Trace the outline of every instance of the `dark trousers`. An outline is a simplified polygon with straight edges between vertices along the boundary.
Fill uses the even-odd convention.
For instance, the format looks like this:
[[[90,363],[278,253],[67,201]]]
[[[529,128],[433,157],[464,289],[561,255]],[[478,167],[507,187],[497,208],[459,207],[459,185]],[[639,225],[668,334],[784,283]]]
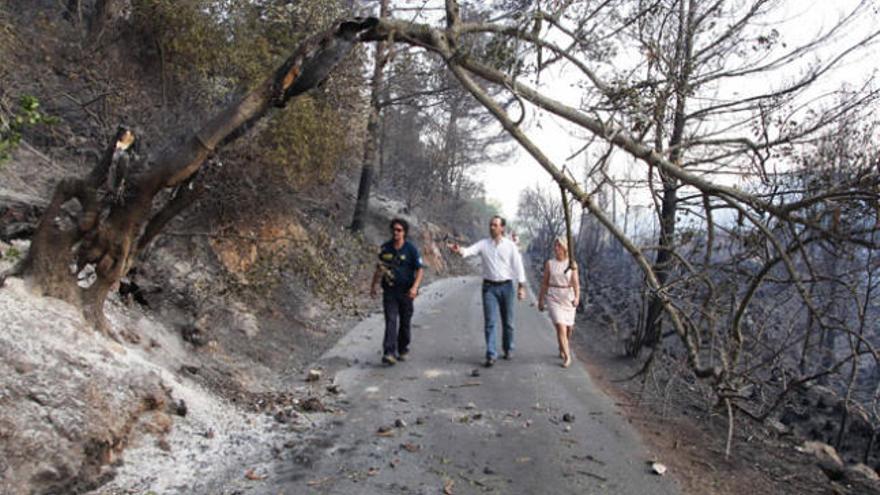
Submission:
[[[383,305],[385,321],[385,330],[383,344],[384,355],[394,355],[408,353],[411,337],[411,321],[413,313],[413,300],[409,297],[407,292],[383,291]]]

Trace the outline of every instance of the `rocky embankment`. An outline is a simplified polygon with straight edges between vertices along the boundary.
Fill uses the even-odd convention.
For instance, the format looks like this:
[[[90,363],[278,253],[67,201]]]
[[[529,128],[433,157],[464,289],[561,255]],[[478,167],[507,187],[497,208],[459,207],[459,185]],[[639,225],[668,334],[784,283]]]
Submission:
[[[303,411],[299,401],[290,397],[314,395],[305,382],[290,391],[286,405],[268,398],[243,407],[208,390],[188,374],[197,373],[199,368],[186,365],[193,361],[177,333],[149,317],[113,303],[108,314],[113,324],[143,336],[140,344],[118,343],[91,330],[74,308],[61,301],[32,296],[21,279],[9,278],[0,292],[0,319],[4,325],[0,337],[0,493],[12,495],[39,493],[81,493],[100,487],[97,493],[129,493],[147,489],[160,493],[208,493],[208,484],[233,486],[259,476],[260,461],[268,462],[277,448],[297,431],[320,421],[320,412]]]
[[[262,216],[259,222],[242,223],[212,237],[171,235],[159,238],[148,255],[107,302],[107,316],[112,330],[110,338],[94,331],[71,304],[34,295],[22,278],[7,277],[0,292],[0,494],[232,493],[245,491],[264,476],[266,466],[331,415],[334,392],[325,380],[308,382],[309,363],[331,346],[358,319],[377,308],[374,301],[365,301],[374,246],[387,231],[388,216],[401,214],[399,203],[378,200],[366,235],[357,239],[342,231],[332,234],[338,219],[291,208],[286,215]],[[16,189],[2,191],[0,204],[0,252],[0,274],[27,254],[27,235],[42,211],[39,196]],[[431,267],[429,279],[448,272],[440,246],[433,241],[444,237],[441,228],[413,218],[413,236]],[[1,174],[14,178],[30,159],[9,162]],[[316,202],[309,206],[321,213],[324,207]],[[336,260],[346,260],[343,271]]]

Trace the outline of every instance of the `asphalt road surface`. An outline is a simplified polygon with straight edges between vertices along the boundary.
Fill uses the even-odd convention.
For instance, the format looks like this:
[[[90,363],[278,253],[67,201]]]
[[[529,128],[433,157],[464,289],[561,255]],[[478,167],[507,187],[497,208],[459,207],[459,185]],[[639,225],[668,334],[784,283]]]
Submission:
[[[318,362],[335,373],[334,382],[341,390],[346,409],[297,448],[293,460],[279,466],[267,493],[388,494],[670,494],[680,493],[671,475],[659,476],[652,472],[650,462],[655,460],[610,400],[597,389],[577,359],[568,370],[561,367],[551,323],[545,313],[538,312],[531,299],[517,303],[515,333],[516,350],[512,360],[499,359],[493,368],[483,368],[485,350],[479,278],[470,277],[441,280],[424,289],[416,303],[410,360],[388,368],[380,363],[383,319],[378,313],[360,323]]]

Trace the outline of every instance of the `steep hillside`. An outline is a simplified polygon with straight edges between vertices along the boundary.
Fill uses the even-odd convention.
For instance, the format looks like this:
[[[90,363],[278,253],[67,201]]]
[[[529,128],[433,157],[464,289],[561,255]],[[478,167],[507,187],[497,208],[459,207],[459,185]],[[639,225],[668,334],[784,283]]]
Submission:
[[[213,488],[259,476],[259,461],[270,459],[297,435],[320,422],[328,398],[327,383],[306,384],[307,366],[356,321],[377,308],[366,296],[378,243],[387,236],[387,221],[406,209],[395,200],[377,197],[365,232],[353,236],[348,229],[354,197],[357,132],[333,156],[332,168],[318,157],[289,169],[275,169],[258,131],[255,135],[212,158],[203,175],[201,200],[174,220],[148,248],[108,301],[109,337],[95,333],[74,307],[57,300],[33,296],[24,280],[10,276],[0,289],[0,370],[0,449],[0,493],[80,493],[100,487],[99,493],[143,489],[171,492],[219,493]],[[11,154],[0,165],[0,271],[13,267],[28,252],[29,240],[58,179],[90,170],[117,124],[134,125],[140,140],[138,153],[147,156],[210,113],[223,98],[201,93],[197,84],[174,84],[158,54],[135,38],[144,34],[114,28],[112,15],[100,37],[67,17],[57,2],[36,2],[26,7],[14,2],[0,2],[0,101],[5,116],[19,114],[21,96],[32,96],[51,121],[25,126]],[[447,236],[445,230],[423,219],[408,217],[430,266],[429,279],[450,270],[434,240]],[[348,122],[342,122],[338,132],[347,132]]]

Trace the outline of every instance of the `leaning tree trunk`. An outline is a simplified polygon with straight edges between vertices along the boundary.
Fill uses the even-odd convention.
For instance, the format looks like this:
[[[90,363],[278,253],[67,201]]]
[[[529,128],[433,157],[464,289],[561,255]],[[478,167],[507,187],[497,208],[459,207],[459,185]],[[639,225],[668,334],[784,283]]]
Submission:
[[[63,179],[57,186],[50,203],[38,224],[31,248],[19,271],[43,294],[61,298],[80,307],[85,317],[105,333],[109,331],[106,325],[103,308],[106,297],[130,268],[136,256],[170,219],[192,202],[193,196],[182,190],[154,213],[153,200],[161,190],[185,185],[200,168],[207,157],[219,147],[242,135],[273,106],[283,106],[291,99],[316,86],[352,48],[359,33],[374,26],[378,20],[371,18],[341,22],[325,32],[309,38],[264,82],[233,105],[220,112],[187,138],[181,145],[169,146],[146,166],[130,168],[128,151],[134,138],[130,131],[121,128],[100,162],[86,179]],[[94,268],[94,277],[79,287],[78,278],[88,272],[87,267]],[[144,170],[140,173],[128,172],[136,168]]]

